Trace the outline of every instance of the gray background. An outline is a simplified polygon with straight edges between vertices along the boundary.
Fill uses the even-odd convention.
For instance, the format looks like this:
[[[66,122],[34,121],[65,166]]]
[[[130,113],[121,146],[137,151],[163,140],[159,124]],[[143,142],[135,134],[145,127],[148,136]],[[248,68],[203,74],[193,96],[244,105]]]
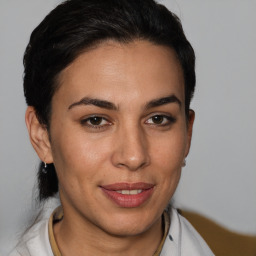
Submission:
[[[195,49],[197,57],[197,87],[192,106],[196,112],[196,119],[192,146],[174,202],[179,207],[193,210],[209,217],[232,230],[244,233],[256,234],[256,121],[255,113],[256,107],[256,68],[255,64],[256,56],[256,35],[255,31],[256,19],[256,0],[250,0],[175,0],[160,1],[165,4],[181,18],[186,34]],[[6,255],[20,232],[28,224],[31,217],[36,211],[36,206],[33,202],[35,175],[38,159],[30,145],[24,122],[25,103],[23,98],[22,83],[22,56],[32,30],[53,7],[61,1],[53,0],[0,0],[0,137],[0,241],[0,255]]]

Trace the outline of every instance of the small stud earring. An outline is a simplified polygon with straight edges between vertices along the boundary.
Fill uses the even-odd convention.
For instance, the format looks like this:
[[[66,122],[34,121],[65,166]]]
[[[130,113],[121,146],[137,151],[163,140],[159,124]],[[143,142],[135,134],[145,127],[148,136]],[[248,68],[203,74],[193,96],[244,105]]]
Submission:
[[[186,165],[186,160],[184,159],[182,166],[185,167]]]
[[[44,162],[44,165],[42,169],[42,171],[45,175],[48,171],[48,168],[46,162]]]

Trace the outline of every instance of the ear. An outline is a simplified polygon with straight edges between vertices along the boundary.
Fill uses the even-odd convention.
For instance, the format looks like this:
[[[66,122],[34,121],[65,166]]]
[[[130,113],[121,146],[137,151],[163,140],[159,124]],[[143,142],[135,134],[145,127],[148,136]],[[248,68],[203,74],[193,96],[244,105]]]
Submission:
[[[191,108],[189,111],[189,117],[187,125],[187,142],[185,154],[185,156],[186,158],[188,154],[190,149],[191,142],[192,136],[193,126],[195,118],[195,113]]]
[[[51,147],[49,136],[47,129],[44,125],[40,124],[36,115],[36,111],[33,107],[29,106],[26,111],[25,118],[25,120],[29,135],[31,143],[33,147],[42,161],[46,163],[52,163],[53,161]]]

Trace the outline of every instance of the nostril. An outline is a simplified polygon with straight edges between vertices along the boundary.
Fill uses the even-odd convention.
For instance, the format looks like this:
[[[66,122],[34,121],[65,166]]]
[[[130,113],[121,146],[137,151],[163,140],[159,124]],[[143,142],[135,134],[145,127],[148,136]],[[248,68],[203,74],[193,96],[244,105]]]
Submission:
[[[133,171],[137,171],[137,170],[145,168],[149,163],[149,160],[145,159],[141,160],[139,160],[135,158],[131,158],[130,160],[126,159],[126,161],[124,161],[117,163],[117,167],[121,168],[125,168],[130,170]]]

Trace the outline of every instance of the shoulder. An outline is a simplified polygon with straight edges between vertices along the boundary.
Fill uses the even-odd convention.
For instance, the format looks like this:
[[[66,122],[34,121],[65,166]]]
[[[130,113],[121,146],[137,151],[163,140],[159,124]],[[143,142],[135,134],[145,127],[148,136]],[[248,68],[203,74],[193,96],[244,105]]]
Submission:
[[[181,215],[185,217],[196,229],[200,234],[206,240],[208,244],[217,255],[230,255],[234,256],[241,255],[256,255],[256,236],[252,236],[234,232],[229,230],[217,223],[213,220],[209,218],[194,212],[182,210]]]
[[[170,208],[169,212],[170,216],[170,222],[169,233],[167,237],[162,251],[161,256],[175,255],[180,256],[188,256],[192,255],[203,256],[210,256],[215,255],[211,251],[206,243],[203,239],[199,234],[187,220],[178,213],[176,209]]]
[[[8,256],[53,256],[50,243],[49,241],[48,224],[51,215],[55,208],[60,204],[58,198],[51,198],[46,201],[35,222],[25,233],[20,239],[18,245],[14,249]]]
[[[30,228],[23,236],[20,240],[18,244],[15,248],[9,255],[10,256],[47,256],[52,255],[52,253],[48,237],[48,219],[44,219],[39,221]]]

